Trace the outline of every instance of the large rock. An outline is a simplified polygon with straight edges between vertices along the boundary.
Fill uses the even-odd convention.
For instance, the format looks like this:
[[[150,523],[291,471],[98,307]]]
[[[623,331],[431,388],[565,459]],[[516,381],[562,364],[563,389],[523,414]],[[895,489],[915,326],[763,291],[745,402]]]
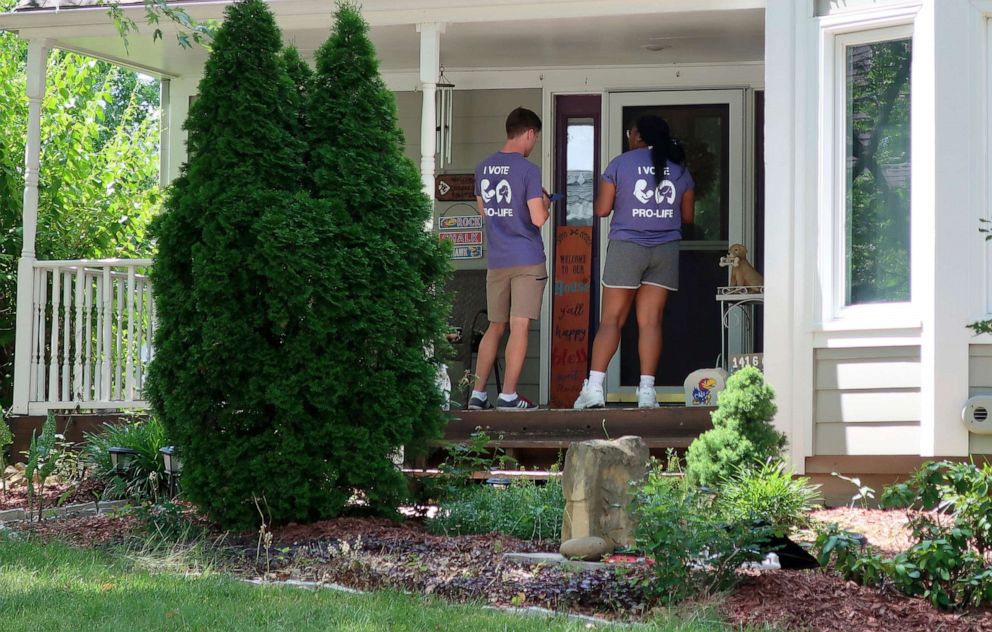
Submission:
[[[616,440],[596,440],[573,443],[566,453],[563,475],[563,487],[566,504],[562,536],[563,542],[577,538],[602,537],[611,550],[619,546],[629,546],[634,544],[634,523],[630,510],[632,495],[631,484],[645,479],[650,455],[648,447],[640,437],[626,436]]]
[[[613,548],[605,539],[597,536],[589,536],[576,538],[565,541],[561,544],[560,551],[561,555],[566,558],[590,561],[599,561],[605,555],[612,552]]]

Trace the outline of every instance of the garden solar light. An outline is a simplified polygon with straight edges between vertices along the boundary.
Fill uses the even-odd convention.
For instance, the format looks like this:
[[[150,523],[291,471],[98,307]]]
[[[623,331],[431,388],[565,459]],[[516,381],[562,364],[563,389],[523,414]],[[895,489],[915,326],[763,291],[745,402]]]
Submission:
[[[166,473],[170,476],[178,476],[181,474],[182,466],[182,462],[178,454],[179,450],[176,446],[167,446],[160,449],[159,451],[162,455]]]
[[[108,449],[113,470],[118,471],[124,469],[134,456],[138,454],[138,451],[130,448],[118,446],[113,446]]]

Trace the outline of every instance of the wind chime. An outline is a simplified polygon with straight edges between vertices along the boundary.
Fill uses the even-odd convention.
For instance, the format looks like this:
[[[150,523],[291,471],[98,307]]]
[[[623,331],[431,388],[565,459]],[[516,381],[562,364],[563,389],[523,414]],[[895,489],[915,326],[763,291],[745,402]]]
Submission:
[[[441,166],[451,163],[452,147],[451,137],[452,125],[453,96],[454,84],[447,79],[444,73],[444,67],[441,65],[439,78],[436,86],[437,104],[437,144]]]

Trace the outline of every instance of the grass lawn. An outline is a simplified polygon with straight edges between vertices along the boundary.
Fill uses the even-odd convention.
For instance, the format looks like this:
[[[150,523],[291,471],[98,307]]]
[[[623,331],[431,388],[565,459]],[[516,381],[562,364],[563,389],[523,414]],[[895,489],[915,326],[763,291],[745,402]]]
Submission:
[[[481,630],[582,630],[586,625],[560,619],[532,618],[484,610],[479,607],[451,605],[425,598],[385,592],[366,595],[245,584],[218,573],[189,577],[167,572],[151,572],[124,556],[104,551],[74,549],[65,545],[9,540],[0,533],[0,628],[7,630],[211,630]],[[637,629],[677,632],[722,632],[731,628],[698,618],[691,622],[666,621],[638,627]]]

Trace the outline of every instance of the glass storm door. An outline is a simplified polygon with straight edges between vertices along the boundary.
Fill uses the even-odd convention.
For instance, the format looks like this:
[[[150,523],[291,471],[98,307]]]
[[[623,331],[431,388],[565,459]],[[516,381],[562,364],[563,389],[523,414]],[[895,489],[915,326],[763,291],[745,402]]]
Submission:
[[[745,234],[743,90],[700,90],[694,91],[615,93],[609,95],[605,163],[628,149],[626,132],[642,114],[657,114],[668,122],[673,136],[684,146],[689,169],[695,181],[695,224],[685,231],[680,246],[680,291],[670,293],[663,320],[663,349],[656,377],[660,402],[682,402],[683,383],[688,374],[697,369],[717,366],[719,360],[721,328],[719,307],[715,300],[716,288],[727,284],[727,269],[719,266],[720,257],[725,254],[730,243],[750,244]],[[612,401],[636,401],[635,391],[640,375],[636,318],[633,309],[622,333],[620,348],[608,370],[608,387]],[[730,331],[730,349],[740,348],[741,331]],[[600,249],[606,253],[608,226],[603,226]]]

